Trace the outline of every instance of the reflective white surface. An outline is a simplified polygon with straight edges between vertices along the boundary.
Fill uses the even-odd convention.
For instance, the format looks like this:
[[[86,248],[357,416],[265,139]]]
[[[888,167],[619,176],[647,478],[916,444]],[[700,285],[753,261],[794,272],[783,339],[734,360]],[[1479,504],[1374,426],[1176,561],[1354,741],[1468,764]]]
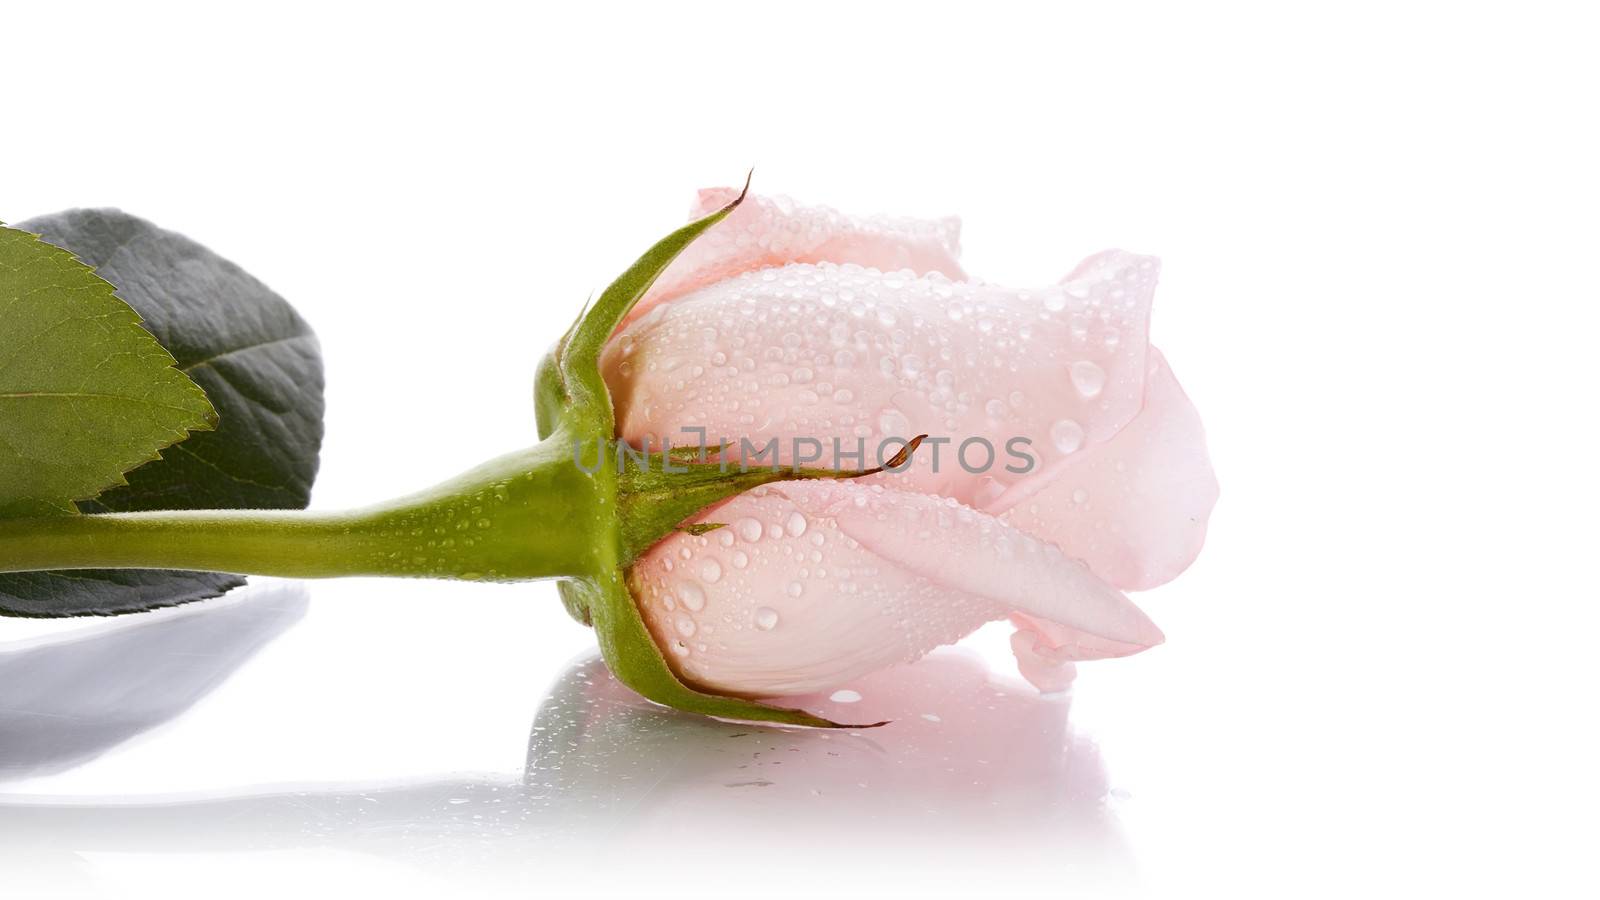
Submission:
[[[1117,802],[1095,743],[1072,727],[1068,695],[1043,696],[1013,676],[996,677],[978,653],[959,649],[941,651],[914,665],[873,675],[852,685],[859,701],[812,697],[802,704],[842,719],[893,722],[881,727],[836,731],[770,728],[711,720],[659,708],[620,686],[591,651],[564,666],[534,715],[521,767],[391,778],[200,787],[207,779],[184,765],[167,790],[105,793],[75,787],[97,782],[92,764],[76,777],[49,777],[85,761],[149,741],[165,754],[189,755],[181,736],[254,716],[222,695],[164,742],[157,732],[242,666],[291,667],[298,662],[279,653],[252,664],[251,653],[303,615],[307,590],[294,583],[266,583],[215,604],[95,627],[0,651],[3,769],[9,783],[0,807],[0,852],[10,876],[43,893],[85,886],[63,876],[80,858],[98,862],[121,855],[244,854],[246,868],[258,851],[368,856],[378,864],[500,887],[588,877],[588,866],[625,879],[715,853],[742,871],[760,871],[763,856],[792,856],[796,840],[817,860],[815,873],[894,861],[936,871],[968,871],[1030,853],[1107,889],[1131,885],[1133,874],[1113,807]],[[336,759],[351,759],[351,741],[377,759],[393,737],[350,729],[338,734]],[[248,782],[281,780],[290,770],[261,753],[242,768]],[[609,873],[604,860],[620,852],[630,861]]]

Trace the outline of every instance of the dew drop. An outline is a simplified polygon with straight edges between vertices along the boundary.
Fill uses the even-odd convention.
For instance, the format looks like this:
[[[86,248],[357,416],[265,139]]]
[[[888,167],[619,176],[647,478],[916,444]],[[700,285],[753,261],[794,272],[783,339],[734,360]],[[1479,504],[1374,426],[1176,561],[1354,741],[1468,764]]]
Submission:
[[[786,529],[791,536],[798,537],[804,534],[808,525],[808,520],[800,511],[796,510],[791,513],[786,522]]]
[[[715,583],[721,579],[723,572],[720,563],[714,559],[708,559],[702,565],[700,571],[700,575],[703,580],[708,583]]]
[[[741,538],[748,542],[756,542],[762,537],[763,527],[759,521],[751,517],[746,517],[739,520],[735,526]]]
[[[1099,365],[1090,361],[1079,361],[1073,363],[1070,369],[1070,377],[1074,386],[1081,395],[1087,398],[1097,397],[1105,387],[1106,373]]]
[[[689,637],[694,635],[697,629],[694,620],[686,614],[681,613],[674,618],[674,626],[679,634],[685,637]]]
[[[883,435],[893,437],[909,437],[911,432],[911,425],[907,416],[897,409],[889,408],[881,411],[878,418],[878,424],[879,430]]]
[[[687,581],[679,586],[677,593],[686,608],[692,611],[700,611],[706,605],[706,596],[704,592],[698,585]]]
[[[830,700],[837,703],[853,703],[858,702],[862,699],[862,695],[857,691],[846,689],[833,692],[830,696]]]
[[[770,607],[761,607],[756,610],[754,618],[755,624],[757,628],[763,631],[771,631],[778,625],[779,619],[779,613]]]
[[[749,557],[743,550],[736,550],[731,556],[731,563],[735,569],[743,569],[749,564]]]
[[[1088,499],[1088,493],[1085,489],[1080,487],[1074,490],[1072,494],[1072,499],[1074,503],[1081,504],[1085,503]]]
[[[1085,433],[1081,425],[1073,419],[1063,419],[1053,424],[1050,429],[1050,437],[1053,444],[1060,453],[1070,454],[1080,449],[1084,441]]]
[[[786,592],[791,597],[798,597],[803,593],[804,587],[800,581],[791,581],[787,587]]]

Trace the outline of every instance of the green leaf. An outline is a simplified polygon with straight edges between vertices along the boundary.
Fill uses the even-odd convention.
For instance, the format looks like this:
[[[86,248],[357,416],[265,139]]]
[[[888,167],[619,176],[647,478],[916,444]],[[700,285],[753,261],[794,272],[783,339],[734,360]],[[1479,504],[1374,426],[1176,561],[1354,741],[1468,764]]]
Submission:
[[[140,323],[138,313],[115,296],[113,287],[67,252],[16,229],[0,228],[0,517],[72,513],[74,500],[86,499],[123,482],[123,472],[157,458],[158,450],[183,439],[192,431],[214,427],[218,417],[200,387],[174,367],[174,359]]]
[[[19,226],[91,263],[144,318],[144,325],[170,350],[181,370],[203,387],[221,417],[217,428],[168,449],[161,459],[128,473],[127,483],[76,505],[85,512],[204,508],[304,508],[318,467],[323,428],[323,369],[317,339],[309,326],[285,300],[237,266],[187,238],[116,210],[74,210],[29,220]],[[0,614],[55,616],[133,612],[217,596],[245,581],[240,576],[217,573],[135,570],[78,570],[67,572],[0,575]]]

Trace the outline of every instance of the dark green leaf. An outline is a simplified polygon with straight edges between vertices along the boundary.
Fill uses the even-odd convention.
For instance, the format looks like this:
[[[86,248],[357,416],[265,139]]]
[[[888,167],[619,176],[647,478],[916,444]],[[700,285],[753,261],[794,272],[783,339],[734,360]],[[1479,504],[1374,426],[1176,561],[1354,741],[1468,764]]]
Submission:
[[[145,325],[176,358],[178,367],[204,388],[221,417],[216,431],[196,435],[165,452],[162,459],[128,473],[127,484],[77,505],[85,512],[196,508],[302,508],[308,503],[323,432],[323,371],[318,343],[312,330],[285,300],[234,264],[189,239],[116,210],[75,210],[29,220],[19,226],[71,251],[95,267],[145,319]],[[213,573],[87,570],[0,577],[0,612],[50,616],[132,612],[216,596],[244,582],[238,576]]]

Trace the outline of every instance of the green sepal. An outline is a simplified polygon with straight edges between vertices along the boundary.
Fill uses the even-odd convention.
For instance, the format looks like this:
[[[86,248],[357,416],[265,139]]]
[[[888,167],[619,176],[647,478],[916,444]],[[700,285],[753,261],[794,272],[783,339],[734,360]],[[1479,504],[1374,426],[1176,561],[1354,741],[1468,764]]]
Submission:
[[[749,184],[748,176],[745,188],[737,198],[716,212],[683,226],[660,240],[603,291],[556,348],[554,377],[557,383],[552,387],[536,386],[537,395],[563,396],[567,406],[560,416],[577,435],[611,435],[615,433],[613,410],[608,390],[599,369],[600,355],[605,345],[627,314],[671,263],[689,244],[726,217],[744,200]]]
[[[618,483],[618,506],[623,564],[628,566],[673,531],[686,530],[699,534],[711,528],[694,531],[698,526],[684,524],[687,519],[720,502],[754,488],[781,481],[857,478],[902,466],[927,435],[914,437],[885,466],[861,470],[840,470],[785,466],[745,468],[731,461],[690,463],[676,450],[646,455],[642,463],[632,452],[623,452]],[[699,448],[679,448],[697,453]]]

